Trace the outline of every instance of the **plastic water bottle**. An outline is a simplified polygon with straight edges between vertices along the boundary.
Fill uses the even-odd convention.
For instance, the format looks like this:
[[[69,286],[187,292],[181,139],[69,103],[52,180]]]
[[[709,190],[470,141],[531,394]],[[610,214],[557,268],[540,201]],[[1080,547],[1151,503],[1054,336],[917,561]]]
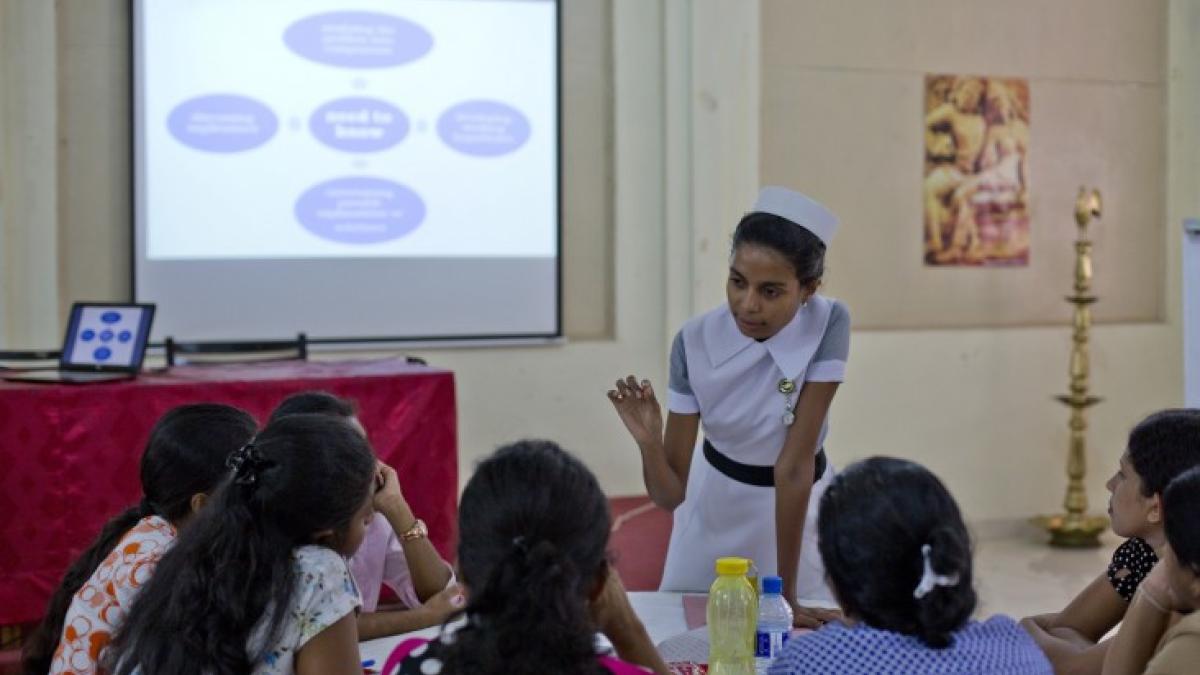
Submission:
[[[782,594],[782,579],[776,575],[762,578],[762,593],[760,598],[757,619],[755,659],[756,674],[763,675],[767,673],[771,663],[781,652],[790,634],[793,622],[793,611]]]
[[[746,577],[750,566],[746,558],[721,558],[716,561],[717,578],[710,589],[707,606],[707,622],[710,647],[708,665],[708,675],[753,675],[755,670],[754,659],[754,641],[758,602],[757,592]]]

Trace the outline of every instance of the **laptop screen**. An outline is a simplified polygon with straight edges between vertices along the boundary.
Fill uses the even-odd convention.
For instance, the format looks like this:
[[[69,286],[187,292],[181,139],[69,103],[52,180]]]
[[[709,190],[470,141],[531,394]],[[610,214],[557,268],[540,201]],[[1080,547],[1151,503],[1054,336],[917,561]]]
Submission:
[[[72,310],[64,342],[60,364],[64,369],[111,370],[123,370],[134,371],[140,369],[150,332],[154,311],[154,305],[136,304],[121,305],[76,303]]]

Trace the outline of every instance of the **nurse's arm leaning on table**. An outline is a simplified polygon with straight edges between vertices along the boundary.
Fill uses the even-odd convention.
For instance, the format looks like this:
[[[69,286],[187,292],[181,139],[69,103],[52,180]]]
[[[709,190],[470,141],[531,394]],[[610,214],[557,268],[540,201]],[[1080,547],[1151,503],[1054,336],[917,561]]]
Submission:
[[[777,562],[783,582],[783,594],[793,608],[794,624],[799,627],[815,628],[828,621],[838,618],[839,613],[817,608],[804,608],[796,602],[796,574],[800,558],[801,544],[815,472],[815,458],[821,429],[839,384],[835,382],[806,382],[801,389],[795,411],[795,422],[790,426],[775,466],[775,513]]]

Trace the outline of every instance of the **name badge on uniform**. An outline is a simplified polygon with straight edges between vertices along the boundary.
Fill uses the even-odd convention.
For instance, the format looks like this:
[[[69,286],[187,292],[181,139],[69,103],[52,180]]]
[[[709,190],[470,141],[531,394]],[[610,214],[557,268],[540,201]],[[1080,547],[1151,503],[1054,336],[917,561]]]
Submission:
[[[793,424],[795,420],[793,397],[797,389],[795,382],[786,377],[779,380],[777,387],[778,391],[785,397],[785,411],[782,417],[782,421],[785,426],[789,426]]]

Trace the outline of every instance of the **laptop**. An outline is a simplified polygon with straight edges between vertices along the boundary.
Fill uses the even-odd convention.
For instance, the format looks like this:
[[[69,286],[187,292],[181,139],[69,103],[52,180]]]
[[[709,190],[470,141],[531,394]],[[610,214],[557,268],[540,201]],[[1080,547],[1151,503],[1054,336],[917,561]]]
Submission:
[[[28,371],[5,374],[4,379],[12,381],[78,383],[103,382],[132,379],[140,371],[149,339],[155,304],[78,303],[73,304],[64,338],[57,370]]]

